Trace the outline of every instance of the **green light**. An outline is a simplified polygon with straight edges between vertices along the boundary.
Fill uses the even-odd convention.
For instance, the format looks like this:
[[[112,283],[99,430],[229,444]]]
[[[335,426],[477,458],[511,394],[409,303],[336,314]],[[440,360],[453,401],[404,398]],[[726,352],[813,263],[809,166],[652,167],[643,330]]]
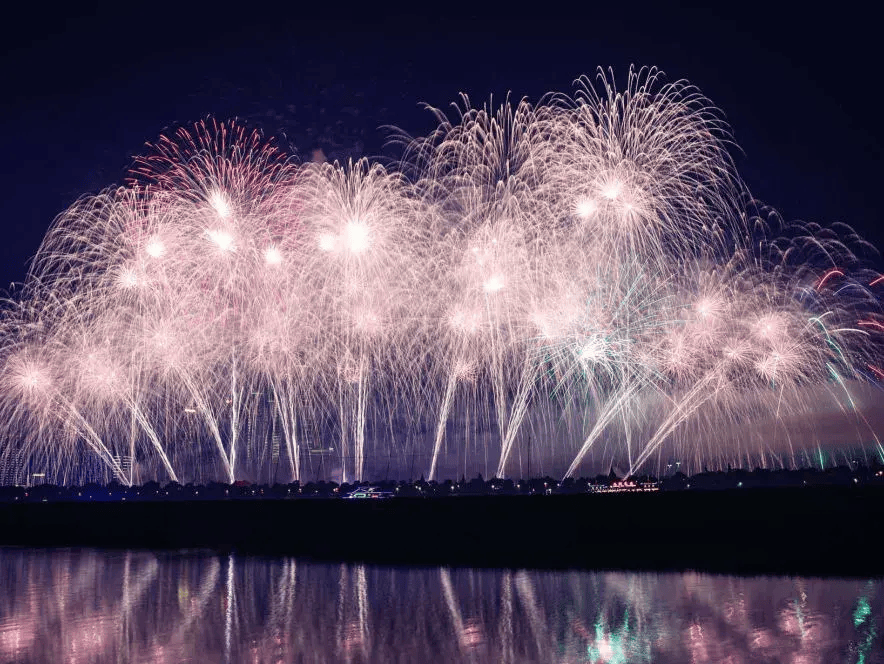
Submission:
[[[858,601],[858,605],[854,612],[853,617],[855,627],[858,628],[867,620],[871,613],[871,609],[868,601],[866,597],[861,597]]]
[[[871,618],[871,608],[867,597],[859,597],[853,616],[854,625],[858,630],[865,625],[865,639],[858,644],[858,651],[857,664],[864,664],[868,661],[868,657],[871,652],[875,641],[876,631],[874,622]]]
[[[623,624],[616,630],[607,630],[605,618],[600,616],[598,622],[595,623],[595,641],[587,647],[587,656],[590,663],[597,664],[631,664],[635,662],[651,662],[651,645],[637,633],[631,633],[629,627],[629,612],[628,608],[624,611]]]

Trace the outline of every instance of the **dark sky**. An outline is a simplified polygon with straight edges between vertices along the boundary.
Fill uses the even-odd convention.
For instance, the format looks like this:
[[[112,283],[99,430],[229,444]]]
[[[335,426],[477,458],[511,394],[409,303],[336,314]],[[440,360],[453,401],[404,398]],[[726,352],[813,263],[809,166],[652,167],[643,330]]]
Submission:
[[[87,13],[50,13],[37,3],[14,10],[0,30],[2,98],[0,102],[2,168],[0,195],[4,240],[0,245],[0,284],[23,280],[27,262],[54,216],[80,195],[121,181],[131,158],[168,126],[206,117],[244,117],[271,133],[283,132],[303,155],[320,146],[332,157],[383,152],[385,134],[380,125],[396,125],[411,133],[426,133],[434,124],[419,102],[445,106],[465,90],[478,104],[492,94],[537,97],[550,90],[570,91],[572,80],[601,66],[614,66],[623,79],[630,63],[660,66],[670,79],[687,78],[723,109],[744,154],[735,154],[741,172],[755,196],[778,208],[785,218],[849,223],[881,247],[884,237],[878,221],[878,198],[884,167],[877,70],[879,33],[874,19],[842,2],[816,14],[809,2],[796,11],[774,9],[774,4],[734,3],[718,11],[683,6],[678,11],[626,2],[617,10],[586,2],[583,13],[535,2],[529,9],[473,9],[483,3],[423,3],[405,11],[384,3],[369,3],[356,15],[337,3],[321,3],[307,9],[294,2],[276,11],[247,3],[203,12],[153,3],[102,5]]]

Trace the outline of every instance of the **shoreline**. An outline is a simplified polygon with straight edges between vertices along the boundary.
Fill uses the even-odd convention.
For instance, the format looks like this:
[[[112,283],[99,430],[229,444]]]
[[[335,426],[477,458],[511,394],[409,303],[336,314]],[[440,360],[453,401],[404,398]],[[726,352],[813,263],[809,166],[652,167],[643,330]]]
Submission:
[[[884,487],[822,487],[535,496],[462,496],[443,498],[395,498],[383,500],[296,499],[213,500],[121,502],[63,502],[0,504],[0,545],[18,546],[172,550],[207,549],[220,553],[296,556],[319,561],[354,561],[383,564],[566,569],[687,570],[748,575],[884,576],[884,558],[877,546],[877,532],[884,523]]]

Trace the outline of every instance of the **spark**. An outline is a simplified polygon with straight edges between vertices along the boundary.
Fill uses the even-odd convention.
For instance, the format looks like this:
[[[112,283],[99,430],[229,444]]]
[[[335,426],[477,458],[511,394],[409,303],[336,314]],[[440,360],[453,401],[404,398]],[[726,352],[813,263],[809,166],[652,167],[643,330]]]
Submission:
[[[232,211],[231,207],[226,197],[221,191],[214,191],[210,197],[210,203],[213,208],[221,219],[225,219],[232,215]]]
[[[583,345],[578,356],[582,359],[593,363],[603,361],[606,356],[606,345],[600,337],[593,336]]]
[[[598,209],[598,205],[593,199],[581,199],[575,207],[576,214],[582,219],[589,219]]]
[[[137,274],[131,267],[124,266],[119,269],[116,280],[119,287],[123,289],[133,289],[138,285],[139,281]]]
[[[164,256],[166,249],[164,243],[160,240],[156,238],[152,238],[145,246],[145,250],[150,257],[157,258]]]
[[[601,191],[602,196],[609,200],[613,201],[621,195],[622,189],[622,185],[619,181],[615,179],[602,186]]]
[[[325,252],[332,252],[336,250],[338,246],[338,238],[334,235],[330,233],[322,233],[318,239],[318,245],[320,249]]]
[[[221,252],[229,252],[234,251],[235,248],[233,236],[227,231],[218,229],[207,230],[206,233],[207,237],[214,243]]]
[[[838,269],[832,269],[827,272],[821,277],[816,286],[816,290],[820,290],[827,281],[831,278],[837,276],[844,276],[844,272]]]
[[[505,282],[503,276],[498,274],[494,274],[487,279],[483,284],[483,290],[487,293],[495,293],[502,290],[505,286]]]
[[[345,244],[349,251],[354,254],[360,254],[365,252],[370,246],[370,230],[367,224],[359,221],[351,221],[346,224],[344,231]]]
[[[281,264],[283,259],[281,251],[275,246],[271,246],[266,249],[264,254],[265,260],[268,265],[277,265]]]

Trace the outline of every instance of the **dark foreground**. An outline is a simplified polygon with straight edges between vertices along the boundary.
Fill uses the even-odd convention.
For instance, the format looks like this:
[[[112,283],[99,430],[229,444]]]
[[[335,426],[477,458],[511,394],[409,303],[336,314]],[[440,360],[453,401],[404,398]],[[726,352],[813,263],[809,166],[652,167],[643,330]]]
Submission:
[[[379,500],[291,500],[0,504],[0,545],[109,547],[135,549],[208,549],[254,554],[286,554],[321,560],[340,560],[395,564],[513,567],[674,570],[691,569],[742,574],[779,574],[865,576],[884,576],[884,556],[878,543],[884,518],[884,490],[880,487],[671,492],[635,494],[414,498]]]

